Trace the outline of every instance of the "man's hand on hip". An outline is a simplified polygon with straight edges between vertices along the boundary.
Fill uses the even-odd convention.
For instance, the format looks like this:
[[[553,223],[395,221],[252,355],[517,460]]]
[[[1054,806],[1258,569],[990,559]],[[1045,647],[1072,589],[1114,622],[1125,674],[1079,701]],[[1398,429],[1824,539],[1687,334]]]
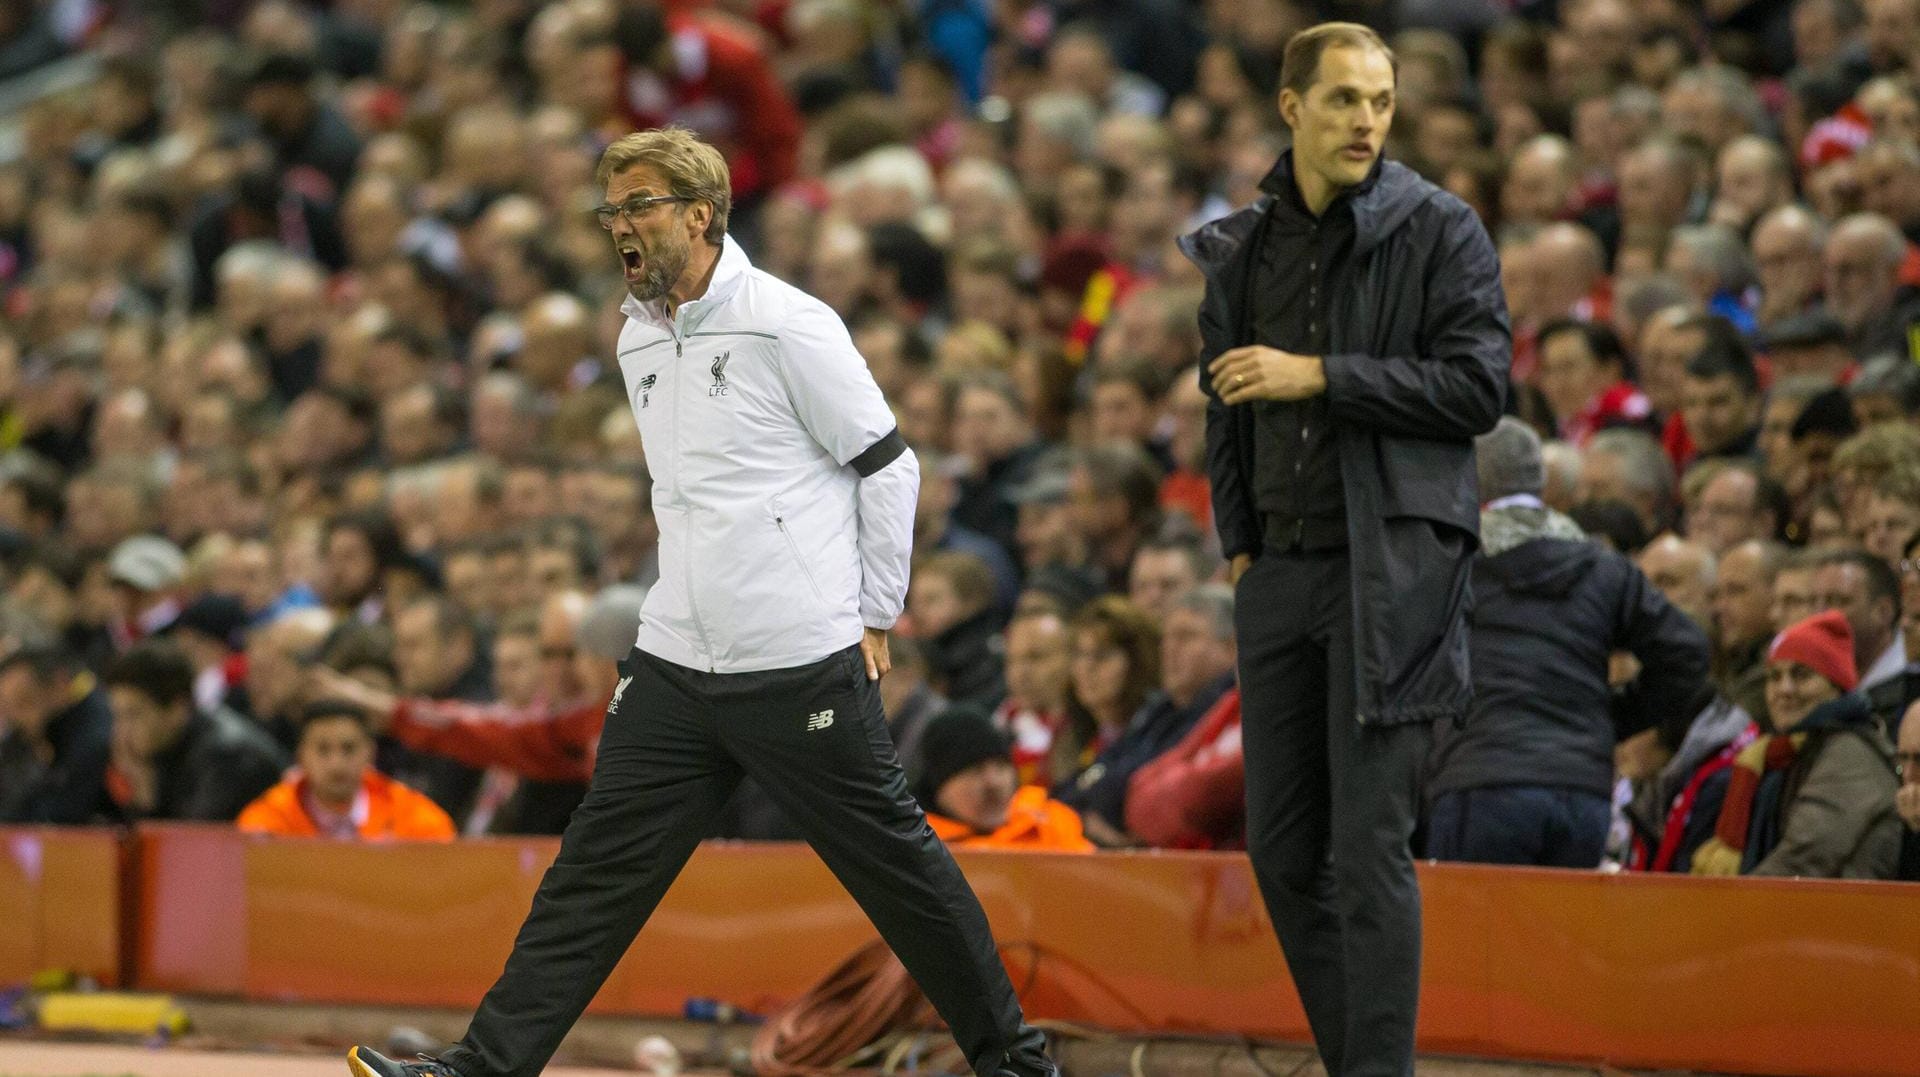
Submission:
[[[1297,401],[1320,395],[1327,388],[1322,358],[1300,355],[1265,346],[1253,345],[1228,350],[1214,359],[1208,369],[1214,389],[1226,404],[1238,404],[1254,400]]]
[[[863,629],[860,645],[870,681],[877,681],[891,669],[887,630],[869,628]]]
[[[1241,578],[1250,567],[1253,561],[1252,555],[1243,553],[1235,556],[1229,564],[1228,577],[1229,585],[1237,585]]]

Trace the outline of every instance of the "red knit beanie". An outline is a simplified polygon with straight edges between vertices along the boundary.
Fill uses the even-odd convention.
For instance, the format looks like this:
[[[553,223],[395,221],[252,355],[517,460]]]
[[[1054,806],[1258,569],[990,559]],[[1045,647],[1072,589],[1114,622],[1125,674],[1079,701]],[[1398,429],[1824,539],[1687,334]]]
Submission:
[[[1821,674],[1844,693],[1853,691],[1859,681],[1853,653],[1854,643],[1851,627],[1840,611],[1828,610],[1793,624],[1777,636],[1769,649],[1768,660],[1797,662]]]

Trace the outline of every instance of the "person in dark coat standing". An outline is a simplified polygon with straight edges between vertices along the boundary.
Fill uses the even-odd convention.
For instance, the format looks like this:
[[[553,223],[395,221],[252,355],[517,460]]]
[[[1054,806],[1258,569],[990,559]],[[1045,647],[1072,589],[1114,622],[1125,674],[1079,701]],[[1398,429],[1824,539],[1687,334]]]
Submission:
[[[1683,725],[1696,714],[1709,669],[1708,639],[1626,557],[1588,539],[1577,525],[1539,500],[1546,476],[1538,435],[1510,416],[1477,441],[1479,485],[1488,502],[1481,515],[1482,548],[1473,565],[1474,608],[1470,617],[1474,702],[1465,724],[1440,723],[1425,791],[1430,803],[1427,855],[1440,860],[1584,868],[1600,865],[1611,824],[1615,743],[1658,724]],[[1617,694],[1609,684],[1609,660],[1618,650],[1632,653],[1641,665],[1636,679]]]
[[[1292,145],[1261,184],[1265,197],[1181,240],[1207,281],[1200,319],[1208,409],[1207,457],[1216,526],[1235,581],[1251,861],[1329,1074],[1411,1075],[1419,985],[1420,901],[1409,845],[1433,721],[1463,715],[1470,696],[1466,608],[1478,517],[1473,441],[1501,416],[1512,341],[1495,249],[1474,211],[1380,152],[1394,116],[1397,64],[1379,35],[1359,24],[1324,23],[1293,36],[1284,52],[1280,111],[1293,132]]]

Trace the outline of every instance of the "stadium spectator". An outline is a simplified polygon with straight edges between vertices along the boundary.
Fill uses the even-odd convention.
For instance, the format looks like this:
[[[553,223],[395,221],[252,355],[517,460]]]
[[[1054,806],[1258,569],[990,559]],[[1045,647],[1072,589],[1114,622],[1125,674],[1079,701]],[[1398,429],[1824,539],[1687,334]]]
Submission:
[[[1161,644],[1159,624],[1125,598],[1109,595],[1092,600],[1070,618],[1068,719],[1056,733],[1049,751],[1048,770],[1056,788],[1078,777],[1097,757],[1122,736],[1132,719],[1160,683]]]
[[[1126,803],[1126,830],[1149,846],[1192,849],[1228,849],[1245,847],[1245,765],[1241,737],[1239,692],[1237,688],[1224,693],[1182,740],[1137,771],[1128,784]]]
[[[981,559],[961,552],[939,552],[923,556],[915,566],[907,599],[907,613],[915,636],[927,651],[932,682],[948,699],[990,707],[997,704],[1004,692],[1000,632],[1002,620],[993,608],[993,579]]]
[[[350,840],[452,840],[456,834],[451,818],[429,798],[379,773],[373,766],[374,742],[370,720],[364,711],[352,705],[322,701],[303,706],[295,774],[269,789],[240,812],[236,824],[243,832],[282,837],[322,837]]]
[[[1900,723],[1895,762],[1900,784],[1896,794],[1896,810],[1903,825],[1900,856],[1895,878],[1905,881],[1920,882],[1920,709],[1910,707]]]
[[[1212,578],[1219,568],[1218,559],[1207,552],[1199,540],[1174,529],[1168,529],[1141,544],[1135,552],[1129,575],[1129,597],[1135,604],[1163,624],[1178,601],[1194,588]]]
[[[1069,719],[1071,640],[1066,617],[1056,609],[1040,609],[1016,614],[1004,630],[1006,696],[992,714],[994,725],[1009,735],[1011,755],[1023,785],[1052,786],[1052,746]]]
[[[1900,628],[1900,585],[1898,576],[1883,560],[1859,550],[1835,550],[1820,557],[1814,576],[1819,609],[1841,612],[1849,624],[1848,641],[1853,645],[1856,674],[1846,692],[1858,687],[1863,693],[1900,674],[1906,663],[1905,643]]]
[[[104,788],[113,735],[113,718],[106,694],[74,654],[57,645],[26,643],[0,659],[0,714],[5,715],[5,731],[0,736],[0,822],[79,825],[93,822],[112,809]]]
[[[1095,846],[1082,833],[1081,819],[1073,809],[1048,797],[1045,787],[1021,783],[1005,737],[982,711],[968,705],[951,709],[930,724],[924,736],[924,768],[914,788],[936,834],[950,844],[963,847],[1065,852],[1092,852]]]
[[[107,790],[126,819],[228,821],[279,780],[288,760],[279,745],[264,731],[228,708],[202,709],[193,698],[195,667],[183,649],[170,641],[157,639],[139,642],[113,661],[104,678],[113,714],[113,740]]]
[[[1761,725],[1766,725],[1764,652],[1775,633],[1772,611],[1773,585],[1782,570],[1787,552],[1784,547],[1763,538],[1745,540],[1724,551],[1717,564],[1711,599],[1714,650],[1713,677],[1721,692]]]
[[[1124,727],[1081,773],[1054,786],[1054,796],[1081,814],[1089,837],[1104,848],[1138,844],[1138,838],[1125,831],[1127,789],[1138,770],[1180,742],[1233,684],[1235,649],[1232,592],[1223,585],[1209,585],[1189,591],[1170,608],[1160,638],[1159,688],[1127,719]]]
[[[1901,825],[1894,809],[1895,778],[1892,747],[1858,695],[1853,642],[1846,618],[1831,609],[1787,628],[1769,650],[1768,696],[1774,729],[1738,753],[1714,837],[1696,852],[1690,868],[1694,874],[1723,875],[1740,874],[1891,879],[1898,868]]]
[[[1458,729],[1442,722],[1435,736],[1425,787],[1429,801],[1427,854],[1438,859],[1570,867],[1598,866],[1607,841],[1615,744],[1694,707],[1709,666],[1707,638],[1623,556],[1590,542],[1572,521],[1545,508],[1538,495],[1545,477],[1536,433],[1510,416],[1476,442],[1482,508],[1482,547],[1474,566],[1475,607],[1470,618],[1474,699],[1471,715]],[[1618,693],[1609,684],[1610,658],[1618,650],[1633,654],[1641,667],[1633,683]]]

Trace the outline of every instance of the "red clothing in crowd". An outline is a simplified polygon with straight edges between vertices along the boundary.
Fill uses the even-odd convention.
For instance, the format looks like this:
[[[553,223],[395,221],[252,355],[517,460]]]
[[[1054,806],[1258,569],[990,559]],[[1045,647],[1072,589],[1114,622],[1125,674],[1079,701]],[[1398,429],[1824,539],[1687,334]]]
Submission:
[[[599,740],[609,700],[554,713],[540,708],[522,710],[456,701],[405,699],[397,703],[387,732],[408,748],[448,757],[472,767],[503,767],[528,780],[585,783],[591,779]]]
[[[778,79],[754,32],[726,18],[702,13],[668,14],[669,43],[676,71],[667,77],[629,62],[622,76],[623,101],[631,121],[640,129],[675,124],[689,128],[718,147],[728,161],[736,199],[769,191],[793,177],[802,128],[798,110]]]
[[[1621,380],[1595,396],[1575,415],[1562,424],[1561,438],[1583,449],[1593,435],[1612,426],[1641,423],[1650,418],[1652,411],[1650,403],[1644,393],[1633,383]]]
[[[279,783],[243,809],[235,825],[244,832],[293,837],[326,837],[367,840],[424,840],[451,841],[457,835],[450,817],[428,797],[370,768],[362,776],[361,789],[346,812],[330,813],[311,798],[306,777],[297,775]]]
[[[1177,745],[1139,770],[1129,781],[1125,811],[1127,831],[1155,847],[1197,849],[1244,847],[1245,790],[1239,690],[1228,691]]]
[[[1049,789],[1055,780],[1050,768],[1050,751],[1057,735],[1069,719],[1065,712],[1049,713],[1021,705],[1010,698],[1001,703],[990,717],[995,727],[1008,735],[1011,741],[1010,754],[1022,785],[1036,785]]]
[[[1160,508],[1185,512],[1202,529],[1202,533],[1212,533],[1212,509],[1208,476],[1203,472],[1190,471],[1183,468],[1169,473],[1161,483],[1158,501]]]

